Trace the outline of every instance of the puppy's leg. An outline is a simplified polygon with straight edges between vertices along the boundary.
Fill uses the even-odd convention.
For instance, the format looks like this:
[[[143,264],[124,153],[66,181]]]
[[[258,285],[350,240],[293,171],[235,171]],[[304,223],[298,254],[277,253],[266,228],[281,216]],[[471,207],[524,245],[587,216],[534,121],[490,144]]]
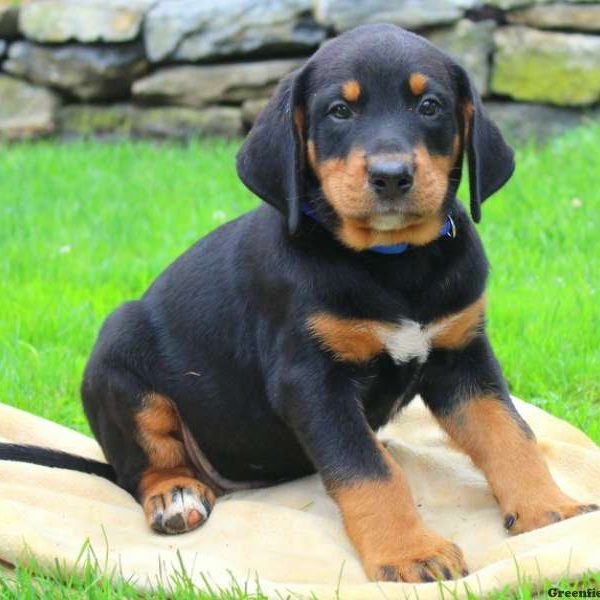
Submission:
[[[215,501],[215,494],[207,485],[196,478],[189,464],[181,435],[179,417],[171,401],[163,396],[145,391],[139,379],[128,371],[106,367],[105,362],[93,359],[88,367],[82,390],[85,409],[92,428],[109,462],[117,472],[117,483],[133,495],[142,505],[148,525],[157,532],[171,534],[184,532],[196,528],[208,518]]]
[[[326,481],[329,492],[340,508],[346,529],[362,560],[368,576],[373,579],[389,581],[423,582],[458,578],[466,575],[468,571],[460,548],[427,528],[416,509],[407,481],[400,467],[383,447],[376,443],[377,451],[388,469],[385,475],[346,481],[335,479]]]
[[[505,527],[510,533],[521,533],[598,508],[594,505],[580,503],[563,493],[553,479],[532,431],[516,410],[511,401],[498,364],[484,334],[479,334],[463,348],[436,351],[430,356],[423,380],[422,395],[439,422],[449,435],[471,458],[484,473],[501,508]]]
[[[137,439],[147,459],[148,465],[141,473],[137,491],[139,500],[143,507],[148,524],[156,531],[162,533],[181,533],[194,529],[207,520],[215,501],[215,495],[209,487],[195,478],[192,470],[188,465],[186,453],[181,438],[179,417],[171,401],[166,397],[156,394],[145,395],[143,407],[135,416]]]
[[[467,572],[462,553],[457,546],[428,529],[418,512],[402,470],[376,439],[363,414],[352,378],[343,366],[330,365],[323,360],[299,359],[294,365],[282,368],[276,396],[282,416],[292,428],[319,472],[329,493],[339,506],[347,532],[359,555],[368,576],[373,579],[392,581],[421,582],[462,577]]]

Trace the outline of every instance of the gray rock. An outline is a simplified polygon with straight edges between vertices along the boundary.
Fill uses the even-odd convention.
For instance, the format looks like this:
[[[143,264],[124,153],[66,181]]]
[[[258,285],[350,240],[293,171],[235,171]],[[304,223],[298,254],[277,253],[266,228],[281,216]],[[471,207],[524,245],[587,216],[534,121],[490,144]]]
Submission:
[[[503,10],[510,10],[515,8],[519,8],[533,5],[538,4],[546,4],[553,0],[484,0],[486,1],[479,4],[484,4],[488,6],[499,8]]]
[[[486,102],[485,105],[490,115],[499,126],[511,144],[520,144],[532,141],[541,142],[554,136],[559,135],[573,128],[589,122],[600,120],[600,108],[593,111],[587,111],[555,107],[545,105],[529,103],[503,102]]]
[[[503,10],[509,10],[528,7],[538,5],[551,5],[555,0],[477,0],[474,7],[478,7],[483,5],[502,9]],[[560,0],[564,3],[569,4],[592,4],[597,3],[598,0]]]
[[[89,43],[98,41],[109,42],[120,42],[132,40],[138,36],[145,13],[154,0],[44,0],[25,3],[21,9],[19,21],[21,31],[28,39],[40,42],[60,43],[72,40]]]
[[[243,121],[246,126],[251,126],[256,120],[261,111],[265,108],[269,100],[268,98],[258,98],[256,99],[250,99],[245,101],[242,105],[242,117]]]
[[[493,31],[495,27],[495,21],[486,20],[475,23],[464,18],[452,27],[429,32],[426,37],[443,50],[447,52],[467,70],[480,94],[487,95],[489,88],[489,60],[494,48]]]
[[[108,135],[112,136],[127,137],[131,136],[133,129],[133,120],[135,109],[131,104],[116,103],[118,104],[104,105],[72,104],[62,107],[58,116],[58,128],[62,134],[69,136],[87,137]]]
[[[535,6],[507,13],[506,18],[509,23],[525,25],[545,29],[575,30],[595,32],[600,31],[600,4],[586,5],[557,4],[544,6]]]
[[[542,31],[516,26],[499,28],[494,35],[497,48],[495,55],[491,86],[493,92],[521,100],[569,106],[580,106],[596,103],[600,97],[600,37],[589,35],[559,33]]]
[[[195,61],[246,54],[265,54],[277,52],[307,52],[318,46],[325,38],[325,31],[315,23],[310,15],[311,0],[207,0],[159,0],[146,17],[144,31],[147,54],[151,61],[176,60]]]
[[[242,127],[241,108],[215,106],[199,110],[176,107],[163,107],[139,109],[135,112],[133,130],[135,135],[145,137],[174,138],[185,138],[209,136],[215,136],[231,138],[242,135]]]
[[[0,75],[0,122],[0,139],[14,140],[19,139],[29,139],[47,135],[53,132],[55,128],[55,114],[60,102],[59,97],[49,90],[28,84],[5,75]]]
[[[315,17],[318,23],[334,27],[336,31],[345,31],[361,24],[385,22],[396,24],[411,29],[417,29],[435,25],[451,23],[458,20],[463,15],[463,9],[472,6],[476,2],[453,0],[396,0],[392,2],[388,0],[359,1],[355,0],[314,0]]]
[[[269,94],[281,77],[290,72],[302,62],[295,60],[274,60],[267,61],[200,66],[180,66],[165,68],[135,82],[133,86],[133,94],[135,99],[141,102],[159,104],[172,104],[197,108],[220,102],[242,103],[245,99],[263,97]]]
[[[19,33],[18,21],[19,15],[19,9],[12,0],[0,0],[0,37],[8,39],[15,39]]]
[[[182,139],[205,136],[238,137],[242,132],[241,109],[230,107],[212,107],[201,110],[176,107],[141,108],[130,104],[99,105],[77,104],[65,106],[61,109],[58,120],[60,132],[65,136],[88,137],[115,137],[119,138],[134,137],[170,138]]]
[[[126,45],[85,46],[73,44],[57,47],[38,46],[29,42],[16,42],[9,48],[9,59],[3,64],[6,71],[34,82],[56,88],[80,99],[117,99],[129,96],[132,81],[146,71],[147,63],[143,55],[143,49],[140,44]]]

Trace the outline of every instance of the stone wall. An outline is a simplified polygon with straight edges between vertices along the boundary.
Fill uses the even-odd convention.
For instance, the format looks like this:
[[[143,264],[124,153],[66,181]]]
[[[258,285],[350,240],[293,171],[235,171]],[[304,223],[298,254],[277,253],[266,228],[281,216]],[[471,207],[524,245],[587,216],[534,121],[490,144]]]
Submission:
[[[12,0],[0,0],[0,138],[12,140],[52,135],[89,135],[179,137],[214,134],[234,137],[245,132],[280,78],[297,66],[326,39],[362,23],[388,21],[419,32],[456,57],[469,70],[495,117],[517,137],[554,132],[598,115],[600,96],[600,2],[562,0],[559,4],[541,0],[488,0],[485,6],[474,0],[24,0],[19,6]]]

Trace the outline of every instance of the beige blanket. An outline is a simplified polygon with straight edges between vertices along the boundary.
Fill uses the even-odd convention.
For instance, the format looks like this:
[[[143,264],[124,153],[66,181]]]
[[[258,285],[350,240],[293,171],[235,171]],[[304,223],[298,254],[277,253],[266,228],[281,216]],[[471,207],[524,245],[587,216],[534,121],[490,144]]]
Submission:
[[[28,548],[42,566],[52,564],[55,556],[72,566],[87,538],[102,564],[111,570],[115,565],[125,578],[134,576],[141,589],[160,579],[167,586],[171,574],[184,568],[199,586],[204,586],[204,577],[215,586],[229,587],[233,579],[254,591],[258,575],[261,590],[270,597],[310,598],[311,591],[320,599],[439,598],[439,584],[368,583],[354,550],[345,535],[337,509],[315,476],[267,489],[237,493],[219,500],[207,524],[196,532],[174,537],[163,537],[148,531],[141,509],[127,493],[96,476],[0,460],[0,559],[12,563],[24,558]],[[503,531],[501,516],[483,476],[472,465],[467,457],[452,447],[420,401],[416,401],[380,434],[404,469],[426,523],[462,547],[472,574],[459,582],[443,584],[466,597],[466,587],[479,594],[507,585],[516,586],[520,578],[530,576],[534,582],[565,577],[575,580],[586,570],[600,570],[600,513],[590,513],[512,538]],[[584,502],[600,502],[600,449],[576,428],[530,405],[516,399],[518,409],[534,429],[557,482],[569,494]],[[99,459],[102,455],[94,440],[9,406],[0,405],[0,440],[44,445]]]

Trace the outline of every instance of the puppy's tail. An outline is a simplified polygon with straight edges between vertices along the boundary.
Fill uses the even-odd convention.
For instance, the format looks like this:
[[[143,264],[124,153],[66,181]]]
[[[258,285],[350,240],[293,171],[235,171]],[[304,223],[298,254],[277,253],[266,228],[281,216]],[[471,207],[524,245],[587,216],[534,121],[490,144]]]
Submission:
[[[115,471],[109,464],[60,451],[31,445],[24,445],[5,443],[0,443],[0,460],[22,462],[35,464],[47,467],[67,469],[96,475],[115,483],[117,479]]]

